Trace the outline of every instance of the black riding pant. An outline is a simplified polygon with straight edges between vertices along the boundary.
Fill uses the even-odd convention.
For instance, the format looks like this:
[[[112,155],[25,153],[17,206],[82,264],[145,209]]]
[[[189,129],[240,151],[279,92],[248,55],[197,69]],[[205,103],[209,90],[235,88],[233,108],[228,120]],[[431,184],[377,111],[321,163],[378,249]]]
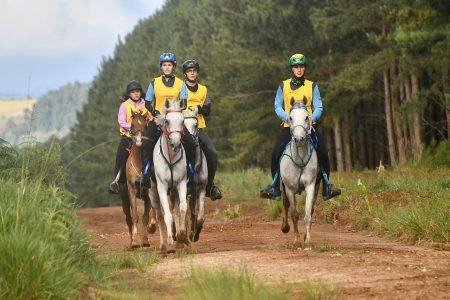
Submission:
[[[199,143],[203,152],[204,152],[207,161],[208,173],[208,184],[210,184],[211,185],[214,181],[215,174],[217,169],[218,162],[217,151],[210,138],[204,130],[205,129],[199,129]]]
[[[279,162],[282,154],[286,146],[291,139],[290,128],[288,127],[283,127],[280,132],[278,136],[277,141],[274,148],[272,153],[271,164],[271,168],[272,178],[274,178],[279,168]],[[311,134],[315,135],[316,138],[312,137],[315,141],[317,138],[317,144],[316,151],[318,158],[319,164],[322,168],[329,178],[330,167],[329,166],[329,159],[325,141],[317,129]],[[278,176],[274,186],[279,186],[280,182],[280,176]]]
[[[162,133],[162,132],[154,121],[148,123],[148,126],[144,135],[150,139],[144,139],[143,142],[141,156],[144,170],[149,160],[153,166],[153,152],[156,144]],[[184,127],[184,134],[183,139],[187,162],[192,164],[193,167],[195,164],[195,150],[196,144],[194,139],[185,126]]]
[[[117,149],[115,165],[114,170],[114,176],[116,176],[120,169],[121,173],[120,182],[124,182],[125,178],[124,174],[126,164],[129,154],[129,153],[126,149],[131,147],[132,143],[132,142],[131,138],[124,136],[122,136],[122,137],[119,144]]]

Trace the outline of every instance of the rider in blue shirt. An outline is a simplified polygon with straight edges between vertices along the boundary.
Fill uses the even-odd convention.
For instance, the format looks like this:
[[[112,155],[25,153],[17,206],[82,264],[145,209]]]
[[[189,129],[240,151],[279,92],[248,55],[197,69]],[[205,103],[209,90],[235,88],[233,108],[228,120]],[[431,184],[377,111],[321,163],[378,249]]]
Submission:
[[[305,79],[305,74],[307,62],[306,57],[302,54],[295,54],[290,57],[290,66],[293,74],[292,78],[285,80],[279,85],[275,99],[274,108],[277,115],[283,122],[283,126],[272,153],[271,166],[271,171],[274,181],[259,193],[261,197],[275,200],[280,198],[281,194],[280,185],[279,166],[279,162],[286,146],[291,139],[290,128],[288,122],[288,118],[291,106],[290,102],[293,97],[296,101],[305,98],[307,102],[306,106],[310,117],[310,125],[316,124],[320,119],[323,111],[323,107],[319,89],[316,83],[309,80]],[[328,154],[326,148],[325,142],[323,138],[316,129],[312,131],[315,135],[317,142],[316,150],[323,177],[323,199],[327,200],[342,193],[341,190],[329,183],[330,170]]]

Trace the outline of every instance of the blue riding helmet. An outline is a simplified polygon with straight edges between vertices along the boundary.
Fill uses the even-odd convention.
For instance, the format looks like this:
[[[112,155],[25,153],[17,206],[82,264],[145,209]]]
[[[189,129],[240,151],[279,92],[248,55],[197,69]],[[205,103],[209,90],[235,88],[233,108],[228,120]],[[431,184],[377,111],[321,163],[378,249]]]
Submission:
[[[163,53],[160,57],[159,61],[161,66],[163,62],[169,62],[173,63],[174,67],[176,66],[176,58],[174,54],[170,52],[166,52],[168,53]]]

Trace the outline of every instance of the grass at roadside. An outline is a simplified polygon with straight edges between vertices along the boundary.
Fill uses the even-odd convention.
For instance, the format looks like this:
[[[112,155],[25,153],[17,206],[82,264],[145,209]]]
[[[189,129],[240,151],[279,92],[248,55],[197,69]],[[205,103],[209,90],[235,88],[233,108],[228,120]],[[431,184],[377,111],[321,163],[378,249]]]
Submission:
[[[316,212],[317,220],[332,223],[337,221],[343,224],[350,224],[354,227],[361,230],[371,230],[386,235],[395,237],[408,242],[429,242],[450,243],[450,203],[449,199],[450,185],[450,169],[443,167],[431,169],[423,167],[404,167],[391,170],[354,172],[342,174],[337,173],[332,175],[333,183],[342,188],[342,195],[324,203],[319,195]],[[279,218],[281,210],[281,202],[267,202],[259,198],[259,190],[267,184],[270,180],[268,173],[256,168],[247,170],[219,174],[220,182],[227,199],[244,201],[249,204],[265,208],[268,219],[275,220]],[[304,194],[296,199],[304,198]],[[303,206],[299,204],[300,212]]]
[[[42,186],[28,182],[22,182],[18,184],[10,181],[0,180],[0,299],[36,299],[59,298],[63,299],[76,298],[84,292],[83,288],[99,275],[94,253],[90,249],[87,235],[80,225],[75,213],[75,208],[68,203],[69,195],[59,188]]]

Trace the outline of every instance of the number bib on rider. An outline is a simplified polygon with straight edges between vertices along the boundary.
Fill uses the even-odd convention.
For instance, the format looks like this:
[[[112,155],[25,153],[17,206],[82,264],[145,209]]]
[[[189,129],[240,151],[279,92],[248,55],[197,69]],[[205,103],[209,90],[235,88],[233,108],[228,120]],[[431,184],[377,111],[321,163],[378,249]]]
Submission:
[[[155,106],[155,109],[161,112],[165,102],[166,97],[167,98],[179,98],[180,93],[182,89],[182,87],[183,81],[175,76],[175,81],[172,87],[168,87],[164,85],[162,76],[158,76],[160,77],[155,78],[154,83]]]
[[[200,84],[198,84],[198,90],[195,92],[193,92],[188,89],[188,91],[187,108],[192,107],[193,109],[197,107],[198,105],[203,106],[204,103],[206,99],[207,92],[207,88],[204,86]],[[200,128],[204,128],[206,127],[206,123],[203,115],[200,113],[197,117],[198,121],[198,127]]]

